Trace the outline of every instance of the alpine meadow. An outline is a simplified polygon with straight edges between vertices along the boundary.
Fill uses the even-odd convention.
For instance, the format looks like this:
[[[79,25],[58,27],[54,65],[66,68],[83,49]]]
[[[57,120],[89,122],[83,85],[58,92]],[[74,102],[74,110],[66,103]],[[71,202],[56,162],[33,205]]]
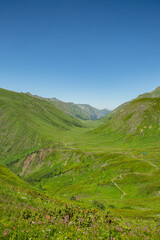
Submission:
[[[0,240],[160,240],[160,0],[17,0],[0,0]]]
[[[160,206],[160,151],[159,147],[160,139],[160,86],[152,92],[142,95],[133,100],[122,105],[99,120],[82,120],[71,117],[62,111],[50,101],[26,94],[0,89],[1,117],[0,116],[1,132],[0,138],[1,156],[0,174],[1,208],[1,239],[132,239],[156,239],[160,238],[160,224],[159,220]]]

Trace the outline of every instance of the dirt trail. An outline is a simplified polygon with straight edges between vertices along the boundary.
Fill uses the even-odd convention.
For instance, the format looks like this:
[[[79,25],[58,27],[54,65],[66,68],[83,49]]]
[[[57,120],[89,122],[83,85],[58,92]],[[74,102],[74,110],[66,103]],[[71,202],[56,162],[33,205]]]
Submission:
[[[145,162],[149,163],[151,166],[156,168],[157,171],[159,168],[159,167],[148,160],[143,160],[145,159],[139,158],[137,157],[132,154],[131,156],[135,159]]]
[[[127,194],[121,189],[121,188],[115,181],[119,178],[121,179],[125,176],[134,174],[137,175],[149,175],[152,173],[146,173],[136,172],[133,172],[129,173],[125,173],[118,176],[112,179],[111,182],[122,192],[121,199]],[[148,160],[143,160],[145,159],[139,158],[137,157],[132,154],[131,153],[132,158],[133,158],[140,161],[145,162],[151,165],[151,166],[156,168],[157,171],[159,168],[159,167]],[[106,165],[108,164],[104,164],[102,167]]]
[[[122,180],[122,175],[121,175],[117,177],[116,177],[110,181],[124,194],[121,195],[121,199],[127,194],[120,188],[118,184],[114,182],[116,179],[120,177]]]
[[[119,178],[122,179],[124,176],[136,174],[134,175],[150,175],[150,173],[143,173],[137,172],[133,172],[131,173],[125,173],[118,176],[111,180],[111,182],[124,194],[121,195],[121,199],[126,195],[127,195],[120,187],[117,183],[114,182]]]
[[[115,181],[119,178],[122,179],[124,176],[136,174],[134,175],[150,175],[150,173],[143,173],[137,172],[133,172],[131,173],[125,173],[118,176],[112,179],[111,181],[123,194],[121,196],[121,200],[126,194]],[[149,162],[153,167],[156,167],[157,170],[159,168],[155,165],[154,164],[152,165],[153,164]],[[143,160],[146,162],[148,162],[148,161]]]

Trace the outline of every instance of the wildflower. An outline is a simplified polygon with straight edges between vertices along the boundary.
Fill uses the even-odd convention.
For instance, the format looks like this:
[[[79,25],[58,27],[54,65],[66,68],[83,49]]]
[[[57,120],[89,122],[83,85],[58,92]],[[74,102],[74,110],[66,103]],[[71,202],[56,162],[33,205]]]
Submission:
[[[9,232],[6,228],[3,233],[4,236],[8,235]]]
[[[122,227],[118,226],[116,227],[117,231],[122,232],[123,231]]]
[[[49,217],[51,216],[47,215],[44,217],[48,220],[51,218]]]
[[[134,232],[132,230],[130,233],[130,236],[135,236]]]

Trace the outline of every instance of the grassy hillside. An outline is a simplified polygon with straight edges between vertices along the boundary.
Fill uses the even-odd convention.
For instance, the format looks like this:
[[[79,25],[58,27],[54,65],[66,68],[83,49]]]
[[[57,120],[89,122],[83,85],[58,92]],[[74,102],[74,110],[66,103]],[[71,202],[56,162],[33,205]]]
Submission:
[[[45,100],[51,102],[59,109],[68,115],[74,118],[82,120],[96,120],[102,118],[108,114],[109,114],[110,110],[106,109],[104,109],[100,110],[93,107],[88,104],[77,104],[70,102],[64,102],[57,99],[53,97],[54,98],[45,98],[35,95],[30,94],[32,93],[27,92],[26,95],[32,96],[39,99]]]
[[[154,91],[147,93],[142,94],[139,96],[137,97],[140,98],[155,98],[160,97],[160,87],[157,87]]]
[[[153,149],[142,148],[136,149],[126,149],[122,148],[117,149],[113,149],[107,152],[84,153],[84,152],[61,148],[57,148],[44,157],[43,161],[36,162],[40,153],[35,154],[30,163],[26,168],[26,163],[29,158],[24,160],[22,169],[17,170],[20,175],[31,184],[37,188],[58,197],[69,199],[73,196],[86,203],[89,202],[99,201],[103,203],[106,208],[115,208],[115,212],[119,209],[132,209],[130,213],[124,211],[124,214],[133,216],[137,210],[140,216],[156,216],[160,210],[158,202],[160,199],[159,191],[160,181],[159,177],[160,159],[159,151],[157,148]],[[12,165],[11,167],[15,169],[17,167]],[[33,165],[35,161],[37,165]]]
[[[159,146],[160,132],[160,103],[159,98],[138,98],[121,106],[117,109],[108,115],[104,120],[103,124],[95,130],[94,129],[93,133],[99,135],[104,138],[108,138],[112,139],[115,135],[122,143],[130,143],[137,146],[141,144],[143,145],[158,144]]]
[[[0,164],[0,177],[1,187],[4,184],[9,186],[9,185],[17,187],[22,187],[28,189],[32,189],[32,187],[26,182],[22,179],[17,176],[17,175],[12,172],[6,167],[4,165]]]
[[[158,240],[160,236],[159,229],[159,223],[158,218],[150,219],[151,218],[135,219],[129,219],[119,216],[118,218],[104,207],[104,205],[97,201],[92,204],[85,204],[78,200],[76,202],[74,197],[72,201],[64,201],[53,198],[35,190],[27,185],[25,182],[12,173],[4,166],[0,165],[0,208],[1,212],[0,223],[0,239],[6,239],[10,240],[13,239],[20,240],[37,239],[41,240],[46,239],[64,239],[73,240],[78,238],[83,240],[94,239],[141,239],[144,235],[146,239],[151,239]]]
[[[0,88],[0,123],[1,127],[0,142],[1,160],[12,157],[23,152],[33,149],[37,149],[49,143],[50,142],[55,143],[60,137],[64,132],[69,130],[72,128],[81,128],[82,124],[77,120],[70,117],[56,108],[52,103],[26,95],[26,94],[9,91]]]

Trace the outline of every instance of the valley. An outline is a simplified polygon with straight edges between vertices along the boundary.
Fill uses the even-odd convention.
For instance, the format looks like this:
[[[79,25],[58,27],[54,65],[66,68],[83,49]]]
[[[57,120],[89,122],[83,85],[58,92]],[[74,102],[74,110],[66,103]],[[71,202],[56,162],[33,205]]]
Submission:
[[[155,233],[150,229],[145,239],[159,239],[160,235],[159,219],[160,213],[160,147],[160,87],[151,93],[143,95],[122,105],[104,117],[98,120],[84,120],[72,117],[63,112],[50,101],[26,94],[8,91],[0,88],[0,123],[1,127],[0,140],[0,147],[1,155],[0,162],[1,200],[3,211],[8,216],[5,210],[5,202],[9,201],[20,207],[22,202],[30,208],[38,209],[46,204],[46,210],[41,210],[42,216],[40,221],[49,222],[53,219],[58,224],[57,231],[53,229],[50,239],[71,239],[104,239],[109,236],[118,239],[140,239],[142,233],[134,229],[132,235],[127,221],[135,221],[134,225],[139,227],[139,221],[143,224],[154,226]],[[65,220],[68,213],[59,214],[53,210],[53,205],[60,210],[66,205],[76,213],[77,221],[72,230],[69,225],[70,220]],[[89,238],[86,231],[93,231],[94,210],[101,220],[97,220],[97,224],[103,223],[100,235],[93,235]],[[1,235],[2,239],[12,239],[13,231],[10,227],[6,228],[3,224]],[[90,223],[86,215],[78,217],[77,207],[83,211],[92,211]],[[105,225],[106,220],[103,214],[112,217],[112,225]],[[35,222],[39,218],[30,213],[26,219]],[[81,226],[80,230],[85,232],[84,236],[76,235],[78,226]],[[81,218],[86,219],[86,225],[79,222]],[[66,235],[58,234],[62,227]],[[11,209],[17,218],[15,207]],[[43,234],[38,237],[43,240],[46,235]],[[15,239],[21,239],[22,236],[15,235]],[[108,235],[103,236],[105,227]],[[5,228],[10,234],[4,234]],[[38,239],[33,232],[33,239]],[[58,223],[59,216],[63,221]],[[26,235],[22,239],[29,239]],[[3,218],[1,223],[7,219]],[[38,229],[38,225],[33,226]],[[85,230],[90,227],[90,230]]]

